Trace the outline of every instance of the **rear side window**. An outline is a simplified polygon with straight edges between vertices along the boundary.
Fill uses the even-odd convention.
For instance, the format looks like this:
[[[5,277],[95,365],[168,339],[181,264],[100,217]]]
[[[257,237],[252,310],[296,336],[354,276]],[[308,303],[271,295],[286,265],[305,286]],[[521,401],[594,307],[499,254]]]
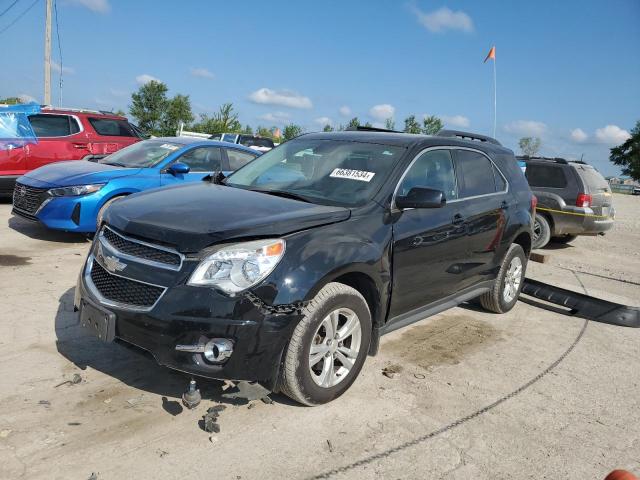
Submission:
[[[493,163],[485,156],[476,152],[464,150],[456,150],[456,165],[460,188],[460,198],[469,197],[494,193],[498,190],[502,191],[506,188],[497,189]],[[496,170],[495,175],[499,175]]]
[[[529,184],[531,187],[554,188],[563,188],[567,186],[567,181],[563,167],[552,165],[544,165],[528,163],[526,168],[525,175]]]
[[[104,136],[136,137],[137,136],[127,121],[121,120],[101,118],[89,118],[89,122],[98,134]]]
[[[179,162],[187,164],[190,168],[190,172],[213,172],[221,169],[221,150],[217,147],[203,147],[199,148],[196,148],[185,153],[178,160]]]
[[[256,156],[248,153],[233,149],[226,149],[227,155],[228,157],[230,170],[234,171],[240,168],[252,160],[256,158]]]
[[[39,114],[29,116],[30,122],[37,137],[62,137],[72,135],[79,132],[80,128],[75,118],[68,115]]]

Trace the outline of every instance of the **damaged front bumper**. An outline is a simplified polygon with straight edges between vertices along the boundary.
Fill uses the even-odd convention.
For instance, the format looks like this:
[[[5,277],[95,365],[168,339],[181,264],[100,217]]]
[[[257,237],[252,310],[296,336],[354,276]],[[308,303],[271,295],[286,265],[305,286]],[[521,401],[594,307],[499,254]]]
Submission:
[[[112,338],[138,347],[151,353],[159,364],[193,375],[216,379],[256,381],[271,389],[275,386],[278,377],[282,354],[293,329],[301,317],[298,308],[270,308],[253,293],[230,297],[211,289],[180,284],[167,288],[152,307],[144,311],[134,310],[102,298],[91,277],[91,268],[97,260],[91,253],[78,279],[74,304],[79,313],[81,323],[89,323],[96,314],[103,316],[97,322],[113,322],[94,331],[100,331],[110,340],[108,332],[111,328]],[[223,364],[211,360],[212,356],[206,354],[204,346],[215,339],[226,339],[233,345],[231,354],[223,358]]]

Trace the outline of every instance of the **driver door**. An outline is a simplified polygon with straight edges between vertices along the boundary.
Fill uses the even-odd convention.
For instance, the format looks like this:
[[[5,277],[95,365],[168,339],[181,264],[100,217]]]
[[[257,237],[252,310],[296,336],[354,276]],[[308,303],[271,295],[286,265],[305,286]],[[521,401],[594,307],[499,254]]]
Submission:
[[[456,292],[464,274],[463,262],[466,258],[466,236],[458,202],[458,188],[451,151],[447,149],[438,149],[425,151],[411,164],[400,183],[396,196],[406,195],[412,187],[423,187],[440,190],[444,193],[446,204],[439,208],[425,208],[407,209],[396,212],[393,227],[393,290],[389,315],[395,317],[432,303]]]
[[[192,182],[201,180],[206,176],[214,172],[222,169],[222,155],[220,147],[196,147],[186,152],[176,159],[174,163],[184,163],[190,167],[189,173],[185,174],[172,174],[165,168],[161,176],[161,182],[162,186],[175,184],[183,182]]]

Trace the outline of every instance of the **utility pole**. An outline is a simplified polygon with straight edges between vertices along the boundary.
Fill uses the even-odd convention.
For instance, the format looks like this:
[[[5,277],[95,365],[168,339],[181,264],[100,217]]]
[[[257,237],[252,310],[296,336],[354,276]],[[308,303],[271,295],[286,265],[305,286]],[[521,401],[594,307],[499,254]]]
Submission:
[[[46,9],[45,32],[45,44],[44,67],[44,105],[51,105],[51,27],[52,5],[52,0],[46,0]]]

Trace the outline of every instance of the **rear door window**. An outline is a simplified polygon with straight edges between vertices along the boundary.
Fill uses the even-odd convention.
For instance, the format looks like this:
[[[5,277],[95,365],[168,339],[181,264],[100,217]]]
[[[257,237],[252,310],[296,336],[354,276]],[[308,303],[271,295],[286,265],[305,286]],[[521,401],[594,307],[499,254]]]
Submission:
[[[493,163],[485,156],[477,152],[465,150],[456,150],[456,168],[460,192],[460,198],[472,197],[481,195],[492,194],[497,191]],[[504,188],[499,189],[504,191]]]
[[[78,123],[74,117],[67,115],[43,114],[38,114],[34,115],[30,115],[29,118],[30,122],[37,137],[42,137],[44,138],[69,136],[79,132],[80,130]]]
[[[91,118],[90,116],[89,121],[92,126],[99,135],[106,136],[137,137],[135,132],[126,120],[121,120],[102,118]]]
[[[221,170],[221,151],[219,147],[200,147],[189,151],[182,155],[177,161],[185,164],[190,167],[190,172],[213,172],[217,170]]]
[[[229,166],[230,170],[234,171],[240,168],[249,162],[256,158],[256,156],[249,153],[233,149],[226,149],[227,156],[229,161]]]
[[[567,185],[567,180],[563,168],[555,165],[544,165],[532,163],[528,163],[526,168],[525,175],[529,184],[531,187],[552,188],[565,188]]]

